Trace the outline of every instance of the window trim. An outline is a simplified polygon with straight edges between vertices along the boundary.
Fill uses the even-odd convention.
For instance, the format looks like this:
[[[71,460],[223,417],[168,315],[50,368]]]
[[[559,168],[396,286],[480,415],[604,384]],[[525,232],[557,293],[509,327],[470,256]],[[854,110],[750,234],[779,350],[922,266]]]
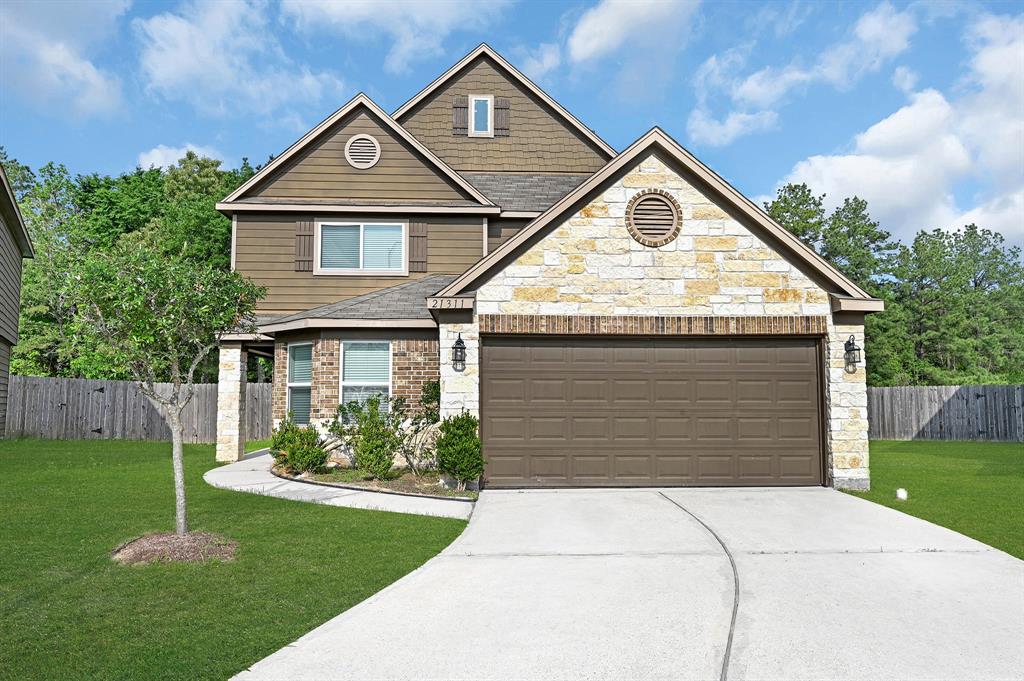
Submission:
[[[339,345],[339,355],[338,359],[339,375],[339,404],[344,404],[344,389],[346,384],[352,387],[380,386],[384,383],[376,382],[352,381],[346,382],[344,378],[344,350],[346,344],[357,344],[386,343],[388,347],[388,377],[387,384],[389,401],[393,396],[393,339],[387,338],[376,338],[374,339],[360,339],[340,340]]]
[[[314,264],[313,274],[321,276],[363,276],[404,277],[409,275],[409,221],[398,219],[381,219],[319,219],[315,221],[314,240]],[[402,265],[400,269],[327,268],[321,268],[322,226],[360,226],[360,236],[359,258],[361,266],[364,258],[363,252],[364,230],[365,226],[374,224],[391,225],[399,225],[402,230]]]
[[[307,425],[312,422],[313,412],[312,392],[313,374],[313,362],[312,341],[300,341],[286,343],[285,384],[286,382],[286,416],[291,412],[291,389],[294,387],[304,387],[310,389],[310,412],[309,419],[306,424],[297,424],[300,425]],[[291,357],[290,351],[292,347],[298,347],[306,345],[311,346],[311,373],[309,382],[293,382],[289,380],[289,373]]]
[[[493,95],[468,95],[468,102],[469,108],[467,137],[494,138],[494,99]],[[476,117],[474,103],[474,101],[488,101],[488,113],[487,130],[484,132],[475,131],[475,121]]]

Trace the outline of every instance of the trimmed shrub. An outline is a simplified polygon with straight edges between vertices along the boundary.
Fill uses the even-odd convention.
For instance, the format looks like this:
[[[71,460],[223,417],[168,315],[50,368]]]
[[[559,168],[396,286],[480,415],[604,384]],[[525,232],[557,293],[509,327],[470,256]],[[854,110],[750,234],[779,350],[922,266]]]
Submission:
[[[277,465],[282,466],[290,472],[314,472],[323,467],[328,458],[328,453],[324,447],[319,433],[316,428],[312,426],[302,427],[294,423],[290,415],[273,432],[271,440],[271,452]]]
[[[330,427],[332,433],[347,439],[353,453],[356,467],[365,471],[376,480],[383,480],[387,478],[392,468],[395,456],[402,444],[401,424],[404,419],[404,401],[400,399],[390,400],[373,394],[363,403],[352,402],[339,406],[338,415]]]
[[[437,464],[440,471],[457,480],[459,490],[464,490],[467,483],[477,480],[483,474],[484,464],[481,448],[481,442],[478,432],[478,419],[467,411],[445,419],[441,422],[440,435],[436,443]]]

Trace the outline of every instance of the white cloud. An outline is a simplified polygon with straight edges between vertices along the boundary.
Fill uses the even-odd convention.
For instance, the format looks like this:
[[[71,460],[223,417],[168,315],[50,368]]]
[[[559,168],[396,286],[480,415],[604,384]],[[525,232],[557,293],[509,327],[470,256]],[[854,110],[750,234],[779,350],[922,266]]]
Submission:
[[[187,142],[182,147],[171,147],[161,144],[147,151],[141,152],[138,156],[137,165],[145,169],[153,167],[166,168],[177,163],[189,150],[202,157],[224,160],[224,156],[219,151],[212,147],[195,145]]]
[[[296,102],[315,103],[325,99],[340,99],[343,88],[342,81],[331,72],[315,71],[293,62],[276,39],[264,3],[257,0],[245,0],[236,2],[187,3],[178,10],[135,21],[134,25],[141,44],[141,69],[147,91],[170,101],[185,101],[202,113],[219,116],[238,115],[253,115],[278,118],[293,115],[292,108]]]
[[[356,40],[362,40],[380,35],[389,36],[394,42],[383,64],[386,70],[393,73],[406,71],[411,63],[443,54],[443,42],[452,33],[458,31],[479,31],[490,26],[510,3],[510,0],[422,0],[402,2],[394,0],[284,0],[281,12],[303,30],[309,32],[329,30]]]
[[[650,47],[651,33],[661,34],[667,27],[677,31],[680,25],[687,22],[699,5],[697,1],[631,0],[601,0],[599,4],[587,10],[575,26],[568,40],[569,59],[577,63],[598,59],[618,50],[629,40],[635,41],[639,47]]]
[[[0,61],[3,87],[15,91],[39,107],[83,117],[112,114],[120,110],[122,102],[121,82],[118,77],[96,66],[93,55],[110,39],[120,18],[128,8],[129,0],[109,0],[90,3],[72,2],[25,2],[8,0],[0,4]]]
[[[907,94],[913,92],[918,81],[918,74],[907,67],[901,65],[894,70],[892,80],[894,86],[901,91]]]
[[[541,43],[536,50],[527,52],[522,60],[522,69],[528,77],[534,80],[540,80],[551,71],[559,66],[561,62],[561,51],[557,43]]]
[[[912,94],[908,104],[856,136],[850,153],[814,156],[797,163],[783,182],[805,182],[816,192],[827,192],[830,207],[845,197],[857,195],[867,200],[872,214],[897,236],[909,238],[920,229],[956,228],[973,221],[980,226],[1001,231],[1011,243],[1024,243],[1024,90],[1019,74],[1024,61],[1024,17],[982,17],[969,27],[967,38],[972,54],[969,71],[959,89],[964,94],[952,101],[938,91],[929,89]],[[973,205],[963,210],[956,199],[957,186],[967,179],[986,187],[970,199]]]
[[[715,146],[723,146],[744,135],[773,128],[777,122],[777,114],[773,111],[762,111],[754,113],[748,113],[733,111],[723,120],[716,120],[706,109],[698,108],[693,109],[687,121],[687,131],[689,136],[694,142]]]
[[[814,82],[825,82],[841,89],[847,88],[865,73],[879,69],[882,65],[908,48],[910,38],[918,27],[912,10],[898,11],[888,2],[884,2],[859,18],[849,39],[832,46],[823,52],[817,62],[811,68],[804,68],[794,63],[782,68],[766,67],[748,77],[735,86],[732,95],[735,102],[760,107],[772,107],[795,87]]]
[[[776,108],[795,89],[817,83],[826,83],[838,89],[847,89],[866,73],[876,71],[893,58],[906,50],[917,27],[913,8],[899,11],[886,1],[859,17],[848,37],[824,50],[813,64],[806,66],[795,60],[783,67],[766,66],[744,77],[737,75],[744,65],[751,47],[733,48],[719,55],[714,55],[704,63],[694,80],[698,103],[690,116],[688,128],[694,141],[715,145],[727,144],[744,135],[769,129],[777,119]],[[729,101],[731,110],[720,119],[714,117],[709,103],[714,97]],[[723,134],[706,134],[716,130]]]

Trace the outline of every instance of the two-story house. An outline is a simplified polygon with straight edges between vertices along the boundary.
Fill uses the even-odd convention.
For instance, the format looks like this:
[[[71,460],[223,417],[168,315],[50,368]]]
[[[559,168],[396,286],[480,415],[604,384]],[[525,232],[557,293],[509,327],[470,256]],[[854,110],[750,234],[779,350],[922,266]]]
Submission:
[[[18,340],[22,258],[30,258],[34,255],[30,238],[18,207],[14,193],[2,165],[0,165],[0,437],[5,436],[11,351]]]
[[[225,337],[221,347],[217,458],[232,461],[243,455],[245,360],[250,351],[274,356],[273,416],[276,423],[290,411],[299,423],[323,423],[339,405],[377,392],[417,400],[424,381],[439,380],[443,415],[467,410],[479,415],[486,463],[485,485],[497,486],[802,485],[868,486],[865,368],[859,355],[865,315],[883,306],[767,215],[657,127],[619,153],[485,44],[478,47],[390,115],[361,94],[322,122],[217,206],[233,219],[232,266],[269,290],[259,309],[260,335]]]

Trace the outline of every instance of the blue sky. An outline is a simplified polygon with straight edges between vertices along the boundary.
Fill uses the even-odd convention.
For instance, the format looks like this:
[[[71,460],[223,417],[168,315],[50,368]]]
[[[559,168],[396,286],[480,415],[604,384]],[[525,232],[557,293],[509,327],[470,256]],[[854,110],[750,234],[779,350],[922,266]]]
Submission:
[[[669,2],[645,0],[588,0],[577,2],[454,0],[389,1],[247,0],[160,2],[121,0],[82,2],[5,0],[0,6],[0,141],[12,156],[35,167],[53,159],[78,172],[118,173],[141,165],[167,164],[190,146],[234,165],[244,156],[259,162],[278,152],[361,90],[390,112],[481,41],[489,42],[616,148],[622,149],[653,125],[659,125],[749,196],[763,199],[784,181],[805,181],[833,203],[853,194],[864,196],[884,226],[905,240],[920,228],[955,227],[969,221],[1000,230],[1014,243],[1024,243],[1024,14],[1021,3],[976,2],[860,3]]]

